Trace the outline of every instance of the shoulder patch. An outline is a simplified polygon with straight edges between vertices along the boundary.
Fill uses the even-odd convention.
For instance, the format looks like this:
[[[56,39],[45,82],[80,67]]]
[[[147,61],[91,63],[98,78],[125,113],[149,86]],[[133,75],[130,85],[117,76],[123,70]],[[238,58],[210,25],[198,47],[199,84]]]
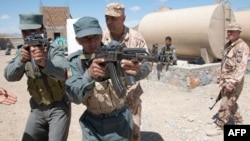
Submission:
[[[73,74],[72,68],[68,68],[67,71],[67,75],[66,73],[67,76],[65,77],[69,78],[74,75]]]
[[[244,48],[240,45],[241,46],[237,47],[236,52],[236,59],[239,64],[242,60],[244,51]]]

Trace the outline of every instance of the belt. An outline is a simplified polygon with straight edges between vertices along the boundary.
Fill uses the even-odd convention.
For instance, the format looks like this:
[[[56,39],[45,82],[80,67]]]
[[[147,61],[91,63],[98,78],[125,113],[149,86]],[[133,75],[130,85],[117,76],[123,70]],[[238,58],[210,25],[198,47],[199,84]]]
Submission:
[[[128,107],[124,106],[122,108],[111,111],[113,112],[107,113],[94,114],[88,110],[86,110],[86,114],[87,113],[93,117],[100,118],[106,118],[116,116],[125,111],[127,108]]]
[[[56,107],[61,107],[63,105],[69,105],[70,104],[69,101],[65,100],[67,99],[62,99],[62,101],[52,102],[52,103],[48,105],[44,104],[43,103],[39,104],[35,101],[33,97],[30,99],[30,104],[32,108],[37,108],[42,109],[40,108],[44,109],[48,109]],[[65,104],[62,104],[63,103]]]

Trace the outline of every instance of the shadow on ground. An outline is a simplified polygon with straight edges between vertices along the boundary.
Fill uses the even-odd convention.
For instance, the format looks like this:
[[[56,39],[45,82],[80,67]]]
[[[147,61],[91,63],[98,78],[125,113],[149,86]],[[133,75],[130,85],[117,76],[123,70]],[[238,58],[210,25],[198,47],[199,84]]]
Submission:
[[[231,117],[230,117],[228,122],[227,125],[236,125],[236,124],[233,118]],[[213,115],[212,120],[213,118],[215,125],[216,123],[216,122],[218,119],[218,113],[214,114],[216,115]]]
[[[142,131],[141,134],[141,140],[144,141],[164,141],[160,134],[153,132],[148,132]]]

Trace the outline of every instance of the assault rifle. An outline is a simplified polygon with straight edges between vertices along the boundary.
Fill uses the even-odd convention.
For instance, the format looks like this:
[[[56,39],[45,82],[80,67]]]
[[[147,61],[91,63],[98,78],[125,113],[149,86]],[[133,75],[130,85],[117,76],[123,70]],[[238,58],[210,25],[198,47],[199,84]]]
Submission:
[[[24,44],[27,44],[29,46],[35,46],[33,47],[39,46],[46,47],[46,46],[48,47],[50,43],[51,39],[49,38],[47,38],[47,36],[46,32],[43,34],[31,33],[31,35],[27,36],[24,40]],[[38,78],[41,76],[40,70],[35,61],[34,58],[31,58],[32,67],[34,71],[35,77]]]
[[[223,90],[221,90],[218,95],[216,99],[214,104],[210,107],[209,108],[211,111],[213,108],[216,104],[221,98],[222,96],[221,95],[221,91]]]
[[[118,42],[114,41],[111,42],[111,43],[105,46],[103,46],[95,52],[94,56],[92,56],[92,60],[94,58],[104,58],[110,73],[110,77],[114,86],[114,88],[119,97],[123,97],[126,93],[126,89],[122,83],[121,78],[120,79],[121,74],[120,61],[123,59],[132,60],[130,61],[140,62],[144,60],[146,60],[152,62],[167,62],[171,61],[171,57],[169,56],[156,54],[152,55],[148,53],[147,49],[143,48],[128,48],[124,45]],[[127,85],[132,85],[136,83],[135,77],[124,73],[125,78]]]

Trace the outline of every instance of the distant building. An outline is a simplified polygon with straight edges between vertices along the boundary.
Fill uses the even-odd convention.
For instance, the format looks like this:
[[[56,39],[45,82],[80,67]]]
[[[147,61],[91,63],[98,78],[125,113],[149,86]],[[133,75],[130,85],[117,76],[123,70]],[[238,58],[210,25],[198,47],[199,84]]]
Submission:
[[[66,26],[67,19],[72,19],[72,17],[69,10],[69,7],[52,7],[46,6],[44,7],[40,7],[40,11],[44,16],[44,25],[46,28],[48,37],[54,39],[52,40],[56,40],[58,38],[65,38],[67,37],[67,33]]]
[[[72,19],[72,17],[69,10],[69,7],[58,7],[44,6],[40,6],[40,13],[44,15],[44,26],[46,27],[47,35],[48,37],[53,39],[57,43],[66,48],[67,44],[67,32],[66,27],[67,19]],[[1,35],[0,36],[0,50],[5,50],[7,46],[7,42],[10,42],[11,44],[11,48],[14,48],[23,41],[21,35],[17,37],[15,36],[13,37],[6,34],[7,35],[3,34]]]
[[[5,36],[7,37],[0,37],[0,50],[5,50],[7,47],[9,42],[10,49],[11,48],[16,48],[18,44],[19,45],[21,43],[22,39],[21,37],[11,37],[7,36],[9,37]]]

